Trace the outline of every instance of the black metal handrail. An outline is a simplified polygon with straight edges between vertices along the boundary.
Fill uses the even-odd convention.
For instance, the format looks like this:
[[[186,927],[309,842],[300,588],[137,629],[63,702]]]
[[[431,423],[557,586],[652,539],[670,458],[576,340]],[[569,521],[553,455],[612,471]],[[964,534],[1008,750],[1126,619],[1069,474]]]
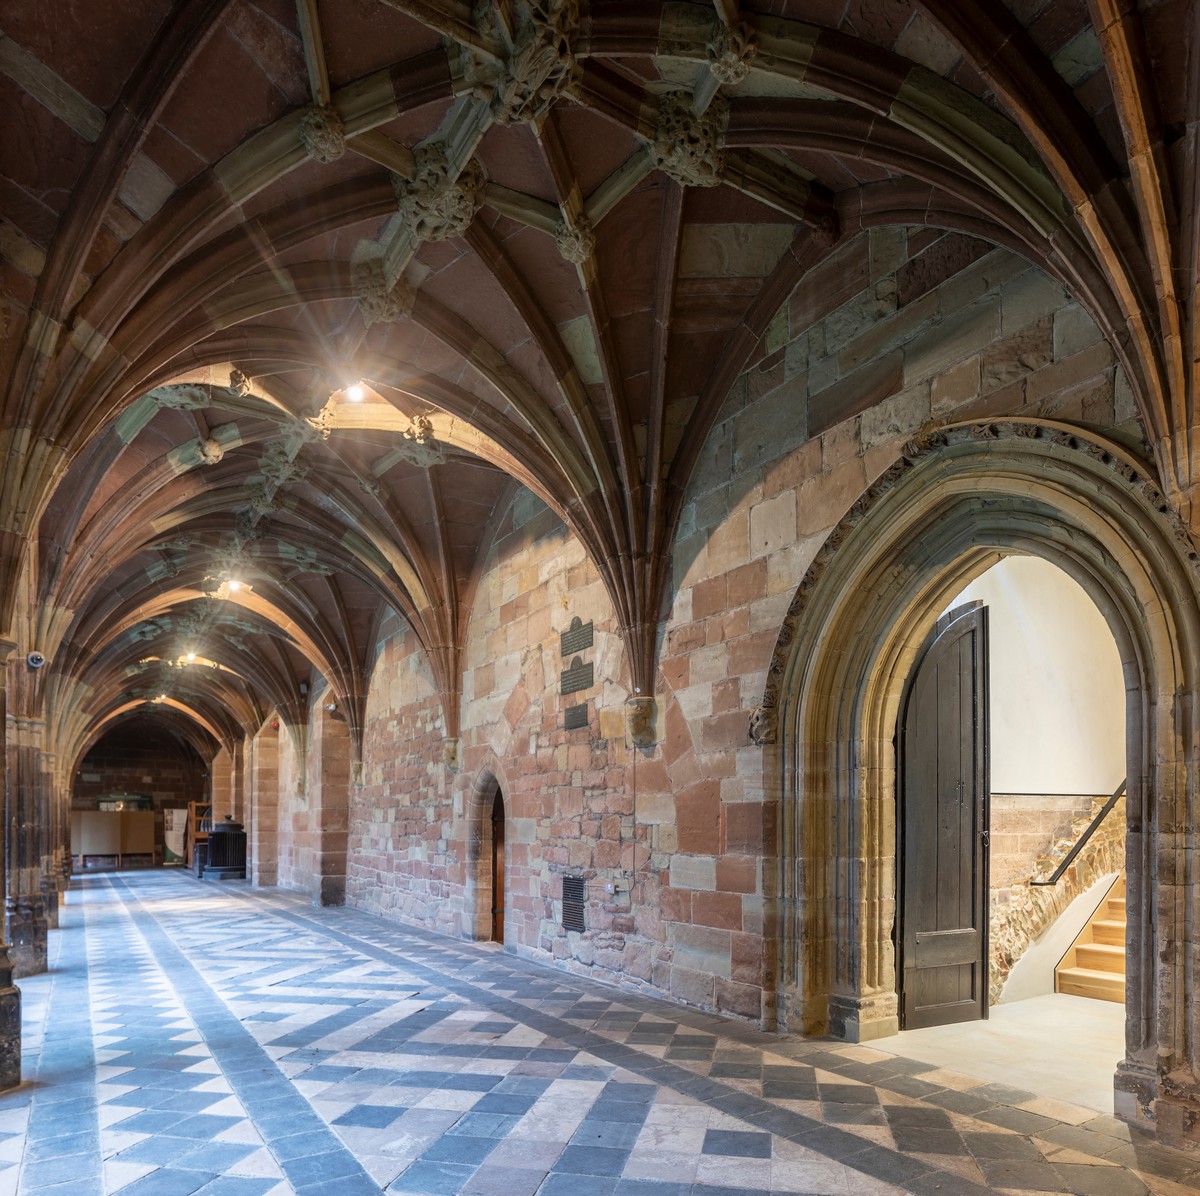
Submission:
[[[1048,879],[1043,880],[1031,879],[1030,885],[1042,887],[1055,885],[1060,879],[1125,792],[1127,783],[1127,777],[1121,783],[1094,818],[1068,853]]]

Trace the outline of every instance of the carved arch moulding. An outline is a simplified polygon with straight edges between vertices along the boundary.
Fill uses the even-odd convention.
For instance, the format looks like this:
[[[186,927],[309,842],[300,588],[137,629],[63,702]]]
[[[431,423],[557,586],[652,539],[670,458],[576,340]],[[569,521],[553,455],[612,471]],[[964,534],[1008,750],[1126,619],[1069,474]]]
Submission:
[[[762,699],[750,715],[749,738],[752,743],[762,745],[777,744],[780,686],[798,627],[812,593],[844,540],[875,504],[896,487],[927,457],[949,447],[974,442],[1037,441],[1044,445],[1081,451],[1138,491],[1160,516],[1190,564],[1200,592],[1200,548],[1152,476],[1152,467],[1126,449],[1070,425],[1015,419],[952,425],[923,433],[905,444],[899,457],[852,505],[819,548],[801,582],[786,613],[767,674]]]
[[[1130,927],[1125,1055],[1114,1079],[1118,1115],[1152,1128],[1161,1140],[1181,1146],[1200,1132],[1190,1112],[1200,1105],[1200,997],[1190,983],[1185,959],[1200,930],[1200,905],[1193,886],[1200,728],[1200,555],[1143,460],[1121,445],[1069,425],[1015,419],[944,427],[915,439],[837,525],[799,585],[778,639],[761,707],[751,725],[755,742],[765,745],[765,788],[779,798],[776,888],[779,1022],[789,1029],[866,1041],[897,1029],[897,983],[893,942],[896,907],[896,770],[894,735],[900,692],[924,633],[963,586],[1006,554],[1038,555],[1061,567],[1089,592],[1114,634],[1125,675],[1129,789],[1126,861]]]

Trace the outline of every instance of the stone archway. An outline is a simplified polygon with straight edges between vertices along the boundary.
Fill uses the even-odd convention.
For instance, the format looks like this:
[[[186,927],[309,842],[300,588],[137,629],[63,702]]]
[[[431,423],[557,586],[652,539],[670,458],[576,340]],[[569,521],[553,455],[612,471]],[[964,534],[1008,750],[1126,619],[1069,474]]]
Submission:
[[[775,742],[773,789],[780,799],[778,900],[780,1021],[792,1029],[862,1041],[896,1029],[896,980],[892,933],[895,911],[895,765],[893,737],[900,691],[918,645],[946,602],[969,580],[1007,553],[1025,553],[1049,559],[1079,582],[1100,608],[1118,644],[1126,684],[1129,774],[1127,864],[1131,932],[1125,1057],[1116,1076],[1116,1108],[1121,1117],[1154,1125],[1161,1139],[1177,1143],[1196,1133],[1191,1116],[1200,1101],[1200,1012],[1189,963],[1197,930],[1196,854],[1184,837],[1194,826],[1198,731],[1197,698],[1200,633],[1195,548],[1141,462],[1120,447],[1066,427],[1016,420],[947,428],[922,438],[857,502],[823,547],[797,592],[779,641],[754,733],[759,742]]]
[[[502,805],[507,816],[511,817],[508,789],[497,761],[493,760],[477,777],[468,799],[467,824],[467,858],[466,917],[464,921],[464,936],[481,942],[498,941],[494,935],[493,912],[498,906],[503,908],[503,894],[497,903],[495,890],[496,872],[496,844],[493,817],[498,800]]]

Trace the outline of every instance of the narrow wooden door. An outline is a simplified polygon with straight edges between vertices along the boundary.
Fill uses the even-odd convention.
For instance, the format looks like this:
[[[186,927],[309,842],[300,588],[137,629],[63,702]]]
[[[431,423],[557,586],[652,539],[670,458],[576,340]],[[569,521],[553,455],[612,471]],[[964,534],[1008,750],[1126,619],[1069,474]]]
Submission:
[[[505,816],[502,792],[497,788],[493,803],[491,822],[492,832],[491,845],[492,879],[492,940],[499,943],[504,943],[504,925],[505,913],[504,904],[505,882],[504,870],[505,848]]]
[[[898,729],[899,833],[898,970],[900,978],[900,1023],[902,1030],[987,1018],[988,901],[987,610],[980,602],[956,608],[941,618],[921,650],[902,697]]]

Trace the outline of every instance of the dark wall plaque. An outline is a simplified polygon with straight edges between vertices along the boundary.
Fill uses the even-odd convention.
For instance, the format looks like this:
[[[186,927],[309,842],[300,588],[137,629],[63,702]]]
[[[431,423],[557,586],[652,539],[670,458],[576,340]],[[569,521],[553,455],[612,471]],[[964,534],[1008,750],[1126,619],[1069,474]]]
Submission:
[[[561,632],[561,654],[563,658],[574,655],[593,646],[594,630],[594,621],[583,624],[577,615],[573,620],[568,630]]]
[[[564,729],[569,730],[582,729],[588,727],[588,707],[586,703],[567,707],[564,713]]]
[[[585,880],[581,877],[569,877],[563,876],[562,924],[565,930],[581,932],[585,930],[584,912],[585,898]]]
[[[589,662],[584,664],[577,655],[572,661],[569,668],[561,672],[561,694],[565,695],[574,693],[591,688],[594,682],[594,673],[593,664]]]

